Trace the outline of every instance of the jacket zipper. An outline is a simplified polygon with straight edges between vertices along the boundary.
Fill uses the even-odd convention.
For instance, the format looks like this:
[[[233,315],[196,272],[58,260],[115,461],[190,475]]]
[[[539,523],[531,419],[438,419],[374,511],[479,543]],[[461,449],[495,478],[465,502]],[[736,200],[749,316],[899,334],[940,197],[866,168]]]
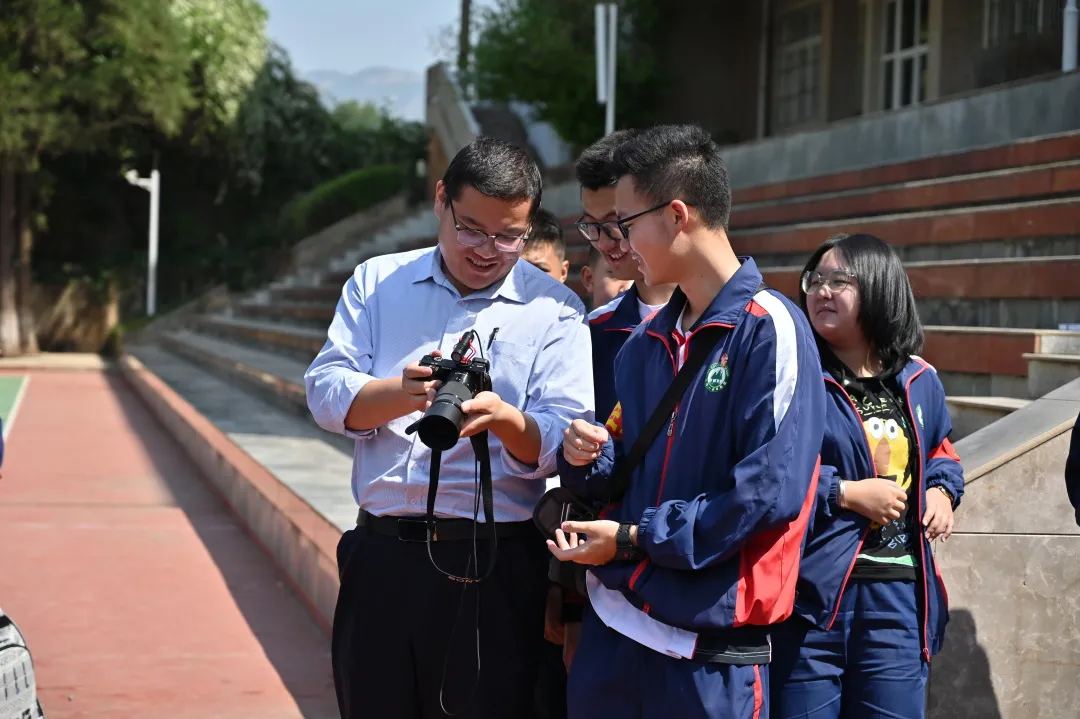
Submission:
[[[830,631],[838,614],[842,598],[859,555],[870,532],[869,524],[863,532],[848,568],[838,594],[833,612],[825,629]],[[855,413],[856,418],[860,417],[857,407],[847,391],[837,382],[830,377],[826,377],[826,381],[835,385],[846,399]],[[869,456],[873,462],[873,452],[864,430],[861,435],[866,445]]]
[[[922,368],[905,383],[906,408],[913,428],[917,454],[919,461],[919,474],[916,495],[915,529],[919,546],[924,599],[923,609],[921,618],[922,630],[923,656],[929,665],[931,658],[929,650],[928,631],[929,605],[928,575],[926,560],[926,543],[923,535],[921,522],[924,510],[923,506],[925,462],[921,447],[921,441],[918,426],[911,407],[910,385],[926,368]]]

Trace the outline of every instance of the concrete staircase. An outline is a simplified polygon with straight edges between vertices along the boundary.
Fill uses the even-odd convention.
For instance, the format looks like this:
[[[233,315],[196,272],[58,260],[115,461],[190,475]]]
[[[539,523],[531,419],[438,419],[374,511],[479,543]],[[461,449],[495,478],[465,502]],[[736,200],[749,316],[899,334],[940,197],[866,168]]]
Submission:
[[[879,235],[894,245],[905,262],[927,333],[924,357],[939,370],[953,415],[954,441],[967,435],[1080,376],[1080,333],[1058,330],[1059,326],[1080,324],[1080,133],[1072,132],[956,154],[763,186],[735,189],[731,223],[732,241],[738,253],[755,256],[768,284],[797,299],[799,276],[806,258],[819,243],[836,232],[867,232]],[[568,232],[573,279],[587,258],[588,247],[572,229]]]

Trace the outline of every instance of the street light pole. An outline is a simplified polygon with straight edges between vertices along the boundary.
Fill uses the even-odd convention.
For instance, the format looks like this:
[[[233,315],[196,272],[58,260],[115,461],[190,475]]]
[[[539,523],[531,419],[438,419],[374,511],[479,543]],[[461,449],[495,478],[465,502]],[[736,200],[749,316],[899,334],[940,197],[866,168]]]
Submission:
[[[615,130],[615,91],[617,63],[617,5],[613,3],[596,3],[595,8],[595,41],[597,84],[597,102],[605,105],[605,136]]]
[[[1066,72],[1076,70],[1077,66],[1078,40],[1078,24],[1080,24],[1080,9],[1078,9],[1076,0],[1067,0],[1063,13],[1063,37],[1062,60],[1062,70]]]
[[[125,175],[126,180],[131,184],[142,188],[150,192],[149,246],[148,251],[148,271],[146,304],[147,316],[153,317],[156,312],[156,281],[158,258],[159,213],[160,197],[160,174],[158,170],[153,169],[149,178],[141,178],[135,170],[129,170]]]

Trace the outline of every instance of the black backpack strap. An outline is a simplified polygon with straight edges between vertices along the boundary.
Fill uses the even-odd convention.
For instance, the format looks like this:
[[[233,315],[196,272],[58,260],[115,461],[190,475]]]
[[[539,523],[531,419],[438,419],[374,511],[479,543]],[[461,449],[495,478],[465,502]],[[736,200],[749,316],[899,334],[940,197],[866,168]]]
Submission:
[[[703,328],[699,331],[697,340],[691,348],[689,355],[647,422],[628,453],[616,469],[609,488],[609,503],[620,500],[628,488],[632,475],[662,427],[670,421],[674,421],[674,413],[676,405],[706,360],[728,328],[717,326]],[[768,287],[762,281],[753,295]]]

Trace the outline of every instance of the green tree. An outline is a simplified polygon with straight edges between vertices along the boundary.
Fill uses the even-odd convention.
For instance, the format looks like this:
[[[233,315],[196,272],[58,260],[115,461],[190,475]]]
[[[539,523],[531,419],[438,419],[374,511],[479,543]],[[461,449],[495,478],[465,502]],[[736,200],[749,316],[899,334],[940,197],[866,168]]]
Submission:
[[[32,326],[27,326],[32,230],[31,213],[35,211],[36,175],[43,154],[70,151],[88,151],[107,143],[116,132],[130,125],[155,126],[166,132],[176,132],[191,100],[187,78],[189,63],[183,49],[183,33],[170,15],[168,6],[154,0],[88,0],[79,4],[57,0],[10,0],[0,5],[0,125],[0,351],[7,356],[37,347]],[[19,230],[19,283],[14,282],[16,218]],[[17,312],[16,285],[22,285],[23,312]],[[18,216],[14,210],[16,196],[20,196]],[[24,319],[20,334],[19,315]]]
[[[580,149],[594,141],[603,133],[604,109],[596,101],[594,0],[499,0],[495,7],[482,10],[478,23],[478,36],[465,82],[472,85],[479,99],[526,102],[536,108],[540,119],[550,122],[565,140]],[[650,125],[659,82],[652,35],[657,32],[660,11],[653,0],[619,0],[619,26],[616,119],[617,127]]]

